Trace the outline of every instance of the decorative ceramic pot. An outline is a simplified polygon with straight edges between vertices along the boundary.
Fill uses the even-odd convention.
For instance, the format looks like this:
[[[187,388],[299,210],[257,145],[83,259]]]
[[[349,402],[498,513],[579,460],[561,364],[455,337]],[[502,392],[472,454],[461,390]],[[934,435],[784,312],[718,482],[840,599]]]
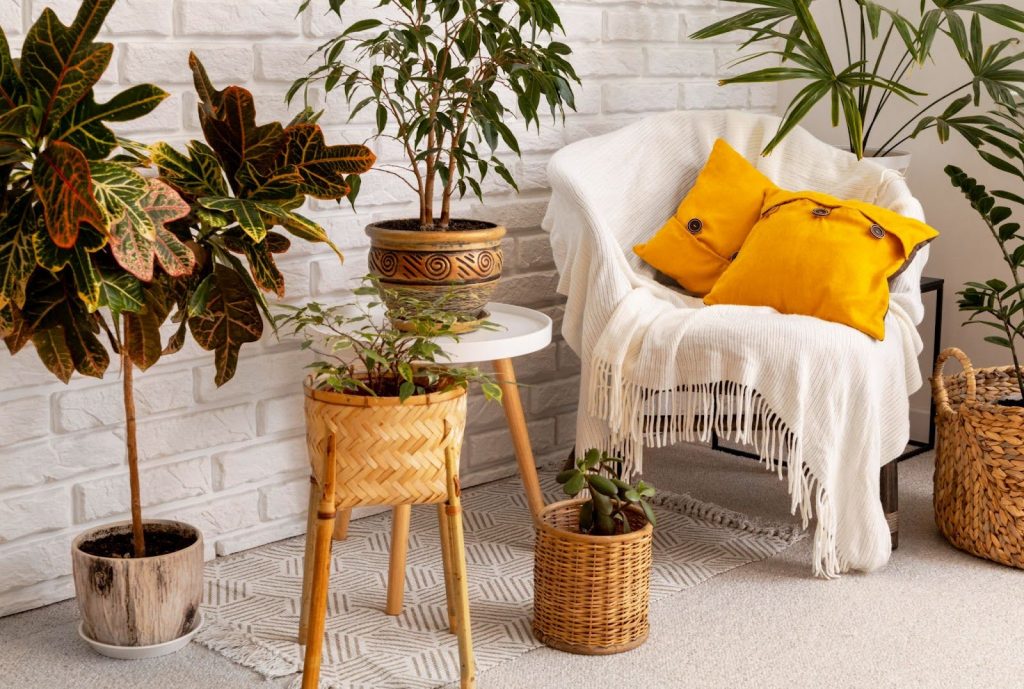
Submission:
[[[466,320],[480,319],[484,305],[490,300],[501,276],[503,257],[500,243],[507,230],[502,226],[486,222],[456,219],[452,221],[450,231],[423,231],[416,229],[418,223],[414,220],[387,221],[368,225],[365,230],[371,241],[369,268],[380,280],[384,287],[442,305],[444,310],[458,314]]]
[[[76,595],[82,619],[82,632],[85,637],[102,645],[121,647],[157,646],[193,633],[199,620],[202,593],[204,548],[201,532],[195,527],[179,522],[163,520],[145,520],[144,527],[148,550],[157,554],[141,558],[125,557],[124,552],[130,552],[132,529],[131,522],[120,522],[96,528],[79,535],[72,544],[72,561]]]

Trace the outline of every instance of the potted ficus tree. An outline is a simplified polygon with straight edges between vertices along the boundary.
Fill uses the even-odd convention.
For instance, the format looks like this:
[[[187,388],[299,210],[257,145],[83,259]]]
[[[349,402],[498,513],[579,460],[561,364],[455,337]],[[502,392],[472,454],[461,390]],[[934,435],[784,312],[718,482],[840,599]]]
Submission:
[[[535,587],[533,631],[538,640],[554,648],[568,652],[593,655],[623,652],[641,645],[647,637],[653,526],[656,520],[649,499],[655,495],[655,489],[642,481],[632,485],[620,479],[622,460],[591,448],[555,478],[570,499],[548,505],[539,514],[536,525],[534,581]]]
[[[64,383],[75,373],[103,378],[113,354],[120,362],[125,414],[131,521],[90,530],[73,541],[72,559],[83,634],[99,651],[125,658],[173,651],[195,631],[201,594],[203,554],[202,535],[196,528],[176,521],[143,520],[132,371],[144,370],[181,347],[188,328],[202,347],[216,350],[219,385],[232,377],[240,344],[257,339],[263,328],[258,307],[274,273],[270,254],[286,250],[288,241],[265,230],[276,223],[306,239],[325,240],[322,228],[291,213],[309,190],[298,180],[312,161],[290,152],[280,124],[254,128],[251,107],[227,108],[204,99],[203,116],[213,148],[193,141],[193,158],[172,156],[169,147],[156,146],[164,177],[143,176],[139,171],[150,165],[150,151],[140,144],[117,137],[107,125],[139,118],[154,109],[168,94],[153,85],[136,85],[101,104],[92,90],[110,62],[114,46],[94,41],[114,0],[83,0],[72,24],[66,27],[52,10],[45,8],[25,37],[20,61],[13,60],[4,32],[0,32],[0,333],[13,356],[31,342],[42,363]],[[253,174],[293,180],[292,194],[261,198],[253,232],[243,231],[237,214],[216,208],[221,194],[190,196],[194,184],[248,191],[236,178],[230,151],[246,151],[255,129],[263,135],[257,140],[276,153],[273,162],[244,168]],[[165,344],[160,327],[170,318],[182,324]],[[368,168],[374,156],[359,146],[356,171]],[[343,184],[322,195],[341,198],[348,186]],[[232,104],[252,103],[237,92]],[[196,63],[198,84],[208,85]]]
[[[968,315],[963,325],[979,326],[988,334],[983,340],[1007,350],[1013,365],[975,369],[964,352],[955,348],[944,350],[936,364],[932,382],[937,411],[938,439],[934,491],[935,519],[943,535],[958,548],[1007,565],[1024,568],[1024,471],[1020,449],[1024,442],[1024,375],[1017,349],[1024,337],[1024,237],[1018,215],[1024,202],[1024,107],[1015,99],[986,115],[959,122],[972,144],[994,169],[1013,176],[1018,188],[990,190],[956,165],[944,168],[953,185],[962,192],[990,234],[1006,267],[1001,278],[968,282],[958,294],[960,311]],[[965,370],[945,378],[942,367],[950,356],[958,359]]]
[[[367,109],[374,113],[377,136],[398,143],[406,164],[380,167],[397,175],[419,201],[419,216],[372,223],[365,229],[371,240],[370,268],[390,290],[418,292],[421,299],[445,297],[446,305],[462,321],[475,322],[502,274],[501,241],[506,229],[498,223],[453,217],[452,202],[470,192],[482,201],[484,178],[490,170],[517,189],[511,170],[495,152],[500,141],[518,156],[520,145],[505,120],[518,113],[526,124],[540,126],[540,111],[545,106],[555,118],[574,106],[571,83],[578,80],[567,58],[571,51],[565,44],[550,39],[563,26],[550,0],[380,0],[375,11],[380,18],[364,18],[346,25],[316,51],[321,64],[292,86],[289,97],[317,83],[327,91],[341,90],[351,106],[350,118]],[[344,20],[347,0],[329,0],[329,10]],[[315,3],[304,0],[302,10]]]
[[[986,46],[982,37],[982,18],[1011,31],[1024,33],[1024,10],[1009,5],[969,1],[922,0],[918,17],[910,18],[880,3],[867,0],[838,0],[834,3],[778,2],[771,0],[727,0],[744,5],[745,11],[714,23],[694,33],[691,38],[706,39],[738,31],[749,35],[744,45],[765,48],[737,59],[736,66],[765,55],[778,57],[780,65],[756,68],[721,80],[722,85],[794,81],[804,85],[786,109],[777,132],[763,151],[766,155],[822,101],[830,102],[832,126],[845,126],[848,148],[860,158],[867,155],[880,164],[905,172],[910,156],[900,151],[900,146],[935,125],[935,114],[954,115],[973,101],[978,106],[983,89],[995,101],[1011,93],[1024,95],[1024,71],[1019,67],[1024,55],[1015,51],[1016,40],[1003,40]],[[948,77],[948,90],[937,96],[920,92],[909,83],[916,70],[926,65],[934,54],[936,39],[951,40],[967,70],[963,77]],[[913,105],[913,114],[892,129],[882,132],[882,116],[894,96]],[[823,21],[820,13],[838,7],[840,22]],[[830,25],[837,35],[828,35],[821,28]]]

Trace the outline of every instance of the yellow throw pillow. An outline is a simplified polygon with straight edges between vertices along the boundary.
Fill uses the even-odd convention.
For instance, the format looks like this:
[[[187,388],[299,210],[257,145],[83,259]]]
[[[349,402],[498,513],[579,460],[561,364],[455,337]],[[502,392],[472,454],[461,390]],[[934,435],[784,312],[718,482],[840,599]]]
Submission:
[[[865,202],[839,200],[823,193],[778,190],[767,193],[761,218],[751,231],[738,256],[703,301],[709,305],[724,304],[772,307],[781,313],[806,315],[848,325],[876,339],[884,339],[884,319],[889,307],[889,280],[900,272],[919,248],[936,237],[938,232],[926,224]]]
[[[725,270],[760,216],[766,191],[777,188],[773,183],[722,139],[718,139],[706,164],[699,174],[694,185],[680,204],[674,216],[646,243],[634,246],[634,252],[647,263],[676,281],[686,290],[698,296],[706,295]]]

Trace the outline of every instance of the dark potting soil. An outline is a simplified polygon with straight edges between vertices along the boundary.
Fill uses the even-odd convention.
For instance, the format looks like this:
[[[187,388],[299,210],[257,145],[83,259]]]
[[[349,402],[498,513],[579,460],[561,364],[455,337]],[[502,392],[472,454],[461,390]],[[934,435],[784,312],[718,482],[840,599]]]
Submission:
[[[87,554],[100,557],[125,559],[134,557],[133,540],[131,532],[106,535],[94,540],[82,542],[80,549]],[[147,528],[145,535],[146,557],[151,557],[168,554],[182,550],[196,542],[195,536],[162,530],[150,532]]]
[[[447,231],[464,231],[488,229],[495,227],[494,223],[476,220],[460,219],[451,219]],[[394,230],[415,231],[421,230],[419,219],[413,218],[403,219],[385,221],[375,224],[384,229]],[[441,228],[429,228],[429,231],[439,231]]]

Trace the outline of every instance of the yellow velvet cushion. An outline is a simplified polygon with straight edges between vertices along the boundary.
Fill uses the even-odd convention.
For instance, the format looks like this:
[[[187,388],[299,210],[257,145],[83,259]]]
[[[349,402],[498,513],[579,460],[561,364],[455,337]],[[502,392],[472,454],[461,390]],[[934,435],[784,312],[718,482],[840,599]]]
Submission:
[[[884,339],[884,318],[889,307],[889,279],[898,274],[919,248],[936,237],[938,232],[924,223],[900,215],[892,211],[859,201],[842,201],[822,193],[777,190],[767,193],[761,218],[751,231],[739,254],[703,301],[709,305],[724,304],[772,307],[781,313],[806,315],[848,325],[877,339]]]
[[[699,296],[707,294],[742,245],[752,227],[759,219],[766,191],[776,188],[773,183],[722,139],[717,139],[707,162],[675,213],[649,241],[634,247],[634,252],[647,263],[676,281],[686,290]]]

